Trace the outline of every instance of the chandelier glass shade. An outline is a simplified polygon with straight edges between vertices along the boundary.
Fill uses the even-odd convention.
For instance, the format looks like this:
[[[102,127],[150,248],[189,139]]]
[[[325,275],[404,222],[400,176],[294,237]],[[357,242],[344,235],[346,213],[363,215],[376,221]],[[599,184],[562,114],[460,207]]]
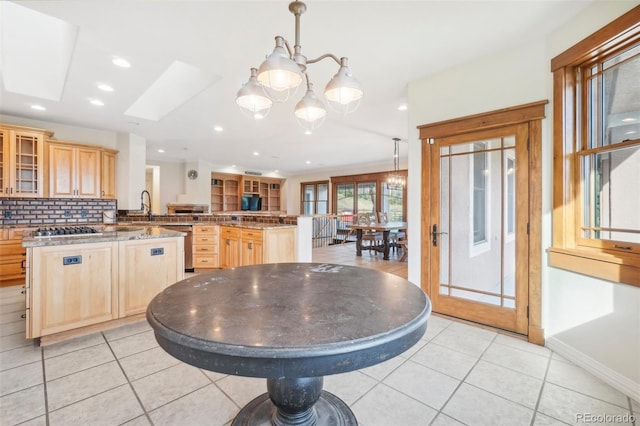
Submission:
[[[327,114],[327,111],[323,104],[315,95],[313,91],[313,85],[309,83],[308,89],[304,97],[298,103],[295,108],[294,113],[298,122],[305,130],[312,131],[322,125]]]
[[[406,184],[406,180],[405,176],[401,175],[399,171],[399,146],[400,138],[393,138],[394,144],[394,171],[388,174],[387,179],[387,186],[392,189],[400,189],[404,188]]]
[[[300,42],[300,15],[306,11],[306,5],[300,1],[294,1],[289,4],[289,11],[295,15],[295,43],[293,51],[287,40],[280,36],[275,37],[276,46],[257,70],[252,67],[250,80],[238,91],[236,102],[245,114],[255,119],[264,118],[274,102],[284,102],[295,95],[304,78],[306,80],[307,90],[304,96],[295,106],[294,113],[299,124],[308,131],[318,128],[323,123],[327,113],[324,102],[315,95],[307,72],[307,65],[329,58],[334,60],[339,66],[338,71],[325,87],[324,96],[332,110],[342,114],[352,113],[357,109],[364,94],[361,84],[353,77],[346,57],[338,58],[329,52],[309,61],[303,54]],[[263,92],[260,96],[258,88]]]
[[[242,88],[238,92],[236,99],[236,103],[241,107],[241,111],[250,117],[256,119],[261,119],[267,116],[271,109],[273,102],[270,98],[266,96],[261,86],[257,80],[257,70],[253,67],[251,70],[251,76],[248,82],[244,84]]]

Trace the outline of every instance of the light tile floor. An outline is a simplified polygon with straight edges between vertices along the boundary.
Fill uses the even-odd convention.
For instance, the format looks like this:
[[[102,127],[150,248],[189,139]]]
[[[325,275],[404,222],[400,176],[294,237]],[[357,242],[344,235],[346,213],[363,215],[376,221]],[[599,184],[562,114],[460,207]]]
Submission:
[[[324,388],[340,397],[350,405],[362,426],[456,425],[547,425],[580,424],[577,415],[638,416],[640,405],[570,362],[546,349],[513,337],[432,315],[424,338],[406,353],[378,365],[349,373],[325,377]],[[141,322],[40,348],[24,337],[24,298],[19,287],[0,288],[0,425],[48,425],[52,426],[99,425],[181,425],[228,425],[242,406],[266,390],[265,380],[225,375],[194,368],[171,357],[159,348],[147,323]],[[386,262],[378,255],[366,253],[356,260],[353,246],[314,250],[314,261],[353,264],[385,270],[406,277],[406,265],[397,261],[397,256]]]

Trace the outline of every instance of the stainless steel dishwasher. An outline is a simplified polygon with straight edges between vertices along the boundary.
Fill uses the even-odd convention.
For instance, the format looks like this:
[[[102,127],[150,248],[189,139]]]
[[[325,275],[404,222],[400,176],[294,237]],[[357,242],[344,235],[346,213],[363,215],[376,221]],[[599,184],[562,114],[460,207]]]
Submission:
[[[193,270],[193,258],[192,247],[193,229],[192,225],[184,224],[162,224],[161,227],[169,229],[173,231],[182,232],[186,234],[184,238],[184,257],[185,271],[192,272]]]

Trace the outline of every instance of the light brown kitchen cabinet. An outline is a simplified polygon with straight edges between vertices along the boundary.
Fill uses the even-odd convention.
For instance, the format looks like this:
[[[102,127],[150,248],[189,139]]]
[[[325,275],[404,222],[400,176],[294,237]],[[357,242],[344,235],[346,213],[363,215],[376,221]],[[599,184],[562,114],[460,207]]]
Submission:
[[[51,142],[48,145],[48,161],[49,171],[48,175],[49,185],[49,197],[54,198],[101,198],[101,149],[97,147],[90,147],[81,145]]]
[[[26,197],[35,198],[44,196],[44,141],[53,134],[44,130],[0,124],[0,197]]]
[[[248,194],[259,194],[260,182],[260,180],[248,178],[243,178],[242,181],[243,193]]]
[[[27,338],[31,338],[56,333],[111,320],[118,318],[118,276],[117,242],[101,242],[71,245],[58,245],[29,248],[28,261],[27,300],[27,320],[30,325],[27,329]]]
[[[117,152],[115,151],[103,149],[101,153],[101,192],[100,194],[102,199],[116,199],[116,184]]]
[[[263,230],[247,229],[241,229],[241,266],[261,264],[263,263]]]
[[[220,268],[230,268],[240,266],[241,262],[240,231],[240,229],[235,227],[220,226],[220,237],[219,241],[220,261]]]
[[[219,259],[219,226],[215,225],[193,225],[193,266],[195,272],[215,268],[219,268],[220,264]]]
[[[26,249],[22,247],[22,234],[26,231],[32,230],[32,228],[9,228],[0,230],[0,287],[15,285],[24,285],[26,277]]]
[[[170,285],[182,279],[184,275],[184,238],[174,238],[150,239],[123,241],[119,243],[119,310],[119,318],[145,312],[148,304],[155,295]],[[180,267],[176,266],[179,261]]]

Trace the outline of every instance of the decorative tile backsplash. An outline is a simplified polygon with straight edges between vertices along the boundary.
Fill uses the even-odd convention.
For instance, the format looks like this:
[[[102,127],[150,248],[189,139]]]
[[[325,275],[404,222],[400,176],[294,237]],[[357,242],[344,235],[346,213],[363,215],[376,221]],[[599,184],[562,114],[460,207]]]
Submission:
[[[102,223],[104,210],[117,210],[117,200],[89,199],[33,198],[0,198],[0,225],[19,225],[30,226],[53,225],[66,225],[92,223]]]

